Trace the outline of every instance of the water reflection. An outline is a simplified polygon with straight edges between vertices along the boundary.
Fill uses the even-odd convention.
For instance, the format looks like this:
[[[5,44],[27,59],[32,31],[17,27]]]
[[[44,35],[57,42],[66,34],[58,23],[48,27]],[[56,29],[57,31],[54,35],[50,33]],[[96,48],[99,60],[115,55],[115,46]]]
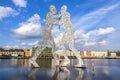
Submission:
[[[79,68],[76,68],[77,71],[78,69],[78,75],[75,80],[82,80],[84,74],[84,70]]]
[[[55,61],[50,59],[48,60],[42,59],[42,60],[40,59],[37,61],[40,66],[40,68],[31,68],[29,65],[29,60],[27,59],[0,59],[0,80],[120,80],[120,75],[119,77],[120,71],[120,60],[118,59],[85,59],[84,62],[86,64],[87,68],[85,69],[78,68],[74,68],[73,65],[76,64],[76,60],[72,60],[72,64],[70,66],[66,67],[56,67],[55,65]]]
[[[55,68],[55,71],[49,70],[48,71],[43,71],[44,69],[41,69],[41,68],[33,68],[33,69],[31,69],[30,73],[29,73],[28,77],[32,80],[39,80],[39,79],[42,79],[42,77],[43,77],[44,80],[67,80],[70,74],[70,71],[67,69],[67,67],[57,67]],[[41,76],[40,75],[44,75],[44,77],[42,76],[40,78],[37,75]],[[52,73],[51,76],[50,73]],[[40,72],[40,71],[42,71]],[[47,78],[45,79],[45,78]],[[39,79],[38,78],[39,78]]]
[[[52,78],[54,80],[67,80],[69,78],[70,72],[67,68],[68,67],[56,67],[56,69]]]
[[[28,76],[29,78],[33,80],[37,80],[36,75],[36,73],[41,69],[39,68],[33,68],[29,75]]]

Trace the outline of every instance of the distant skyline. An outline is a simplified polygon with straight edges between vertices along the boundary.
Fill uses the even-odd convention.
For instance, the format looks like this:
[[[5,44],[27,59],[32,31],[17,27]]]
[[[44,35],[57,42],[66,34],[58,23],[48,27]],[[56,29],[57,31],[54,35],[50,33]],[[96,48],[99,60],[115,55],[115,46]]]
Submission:
[[[67,5],[68,9],[67,11],[71,14],[71,20],[74,27],[75,47],[79,50],[92,50],[103,51],[108,50],[115,51],[120,50],[120,1],[118,0],[1,0],[0,3],[0,47],[7,48],[32,48],[33,46],[40,45],[42,38],[42,32],[45,25],[45,21],[46,15],[49,11],[49,6],[53,4],[56,8],[57,12],[58,15],[60,12],[60,10],[63,5]],[[58,26],[53,26],[52,32],[55,39],[56,45],[59,46],[59,42],[62,35],[64,31],[64,27],[63,29],[61,25],[61,29],[59,30]]]

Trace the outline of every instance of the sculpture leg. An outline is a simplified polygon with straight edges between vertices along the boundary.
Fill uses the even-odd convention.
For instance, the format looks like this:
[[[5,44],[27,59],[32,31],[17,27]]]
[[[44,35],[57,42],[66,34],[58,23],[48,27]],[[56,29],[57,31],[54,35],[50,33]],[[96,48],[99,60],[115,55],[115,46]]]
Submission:
[[[29,61],[30,65],[32,64],[34,67],[39,67],[39,66],[36,61],[36,60],[41,53],[45,48],[46,47],[44,43],[43,44],[42,46],[38,46],[38,47],[35,51],[34,55],[33,56]]]
[[[56,56],[55,49],[56,46],[53,38],[51,35],[50,40],[50,42],[49,40],[51,47],[52,45],[52,55],[54,59],[58,59],[59,57],[57,54]]]
[[[61,45],[60,46],[63,51],[62,53],[63,53],[65,59],[62,61],[60,65],[63,66],[68,66],[66,65],[70,64],[70,59],[69,61],[68,57],[66,53],[66,50],[64,45],[66,41],[65,41],[64,37],[65,38],[63,34],[63,37],[61,41]]]
[[[60,63],[59,57],[55,52],[55,45],[56,47],[54,40],[52,36],[50,38],[50,42],[49,40],[51,47],[52,45],[52,56],[55,60],[56,64],[56,66],[59,66],[59,61]]]
[[[62,48],[63,54],[65,59],[68,60],[68,58],[66,52],[65,44],[67,41],[66,42],[67,39],[66,38],[67,36],[65,32],[61,40],[60,45],[61,50]]]
[[[74,53],[78,60],[78,64],[77,65],[81,66],[85,65],[83,63],[83,61],[79,53],[76,49],[71,49],[73,53]]]
[[[68,60],[68,57],[67,56],[65,47],[62,45],[61,44],[62,49],[62,53],[63,53],[65,59]]]
[[[78,60],[78,64],[74,66],[77,67],[82,67],[84,65],[83,62],[83,61],[79,53],[79,51],[76,51],[78,50],[74,48],[74,41],[72,39],[71,42],[68,43],[70,43],[69,46],[72,52],[74,53]]]
[[[70,61],[68,57],[67,56],[66,51],[67,50],[63,49],[63,54],[65,59],[61,62],[60,66],[67,66],[69,63],[70,65]]]

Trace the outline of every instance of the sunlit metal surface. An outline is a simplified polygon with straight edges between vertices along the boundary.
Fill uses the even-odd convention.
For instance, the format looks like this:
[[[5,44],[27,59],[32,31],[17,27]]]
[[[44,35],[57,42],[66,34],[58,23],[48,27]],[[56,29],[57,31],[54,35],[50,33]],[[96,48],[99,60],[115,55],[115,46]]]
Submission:
[[[78,67],[81,66],[79,67],[83,66],[83,62],[79,53],[79,51],[77,51],[77,50],[74,46],[74,34],[73,30],[74,32],[73,26],[71,22],[70,15],[68,11],[67,13],[67,7],[65,4],[63,7],[62,5],[61,12],[61,19],[59,23],[61,25],[65,28],[65,31],[60,42],[60,47],[62,48],[63,52],[64,53],[65,53],[66,49],[65,50],[65,46],[66,42],[69,46],[69,49],[72,50],[70,51],[74,53],[78,60],[79,61],[77,65],[74,65]],[[63,66],[67,66],[70,62],[70,61],[67,56],[66,54],[64,54],[64,55],[65,59],[64,63],[63,61],[61,65]]]
[[[58,21],[56,20],[59,16],[56,15],[56,10],[55,6],[51,5],[50,8],[50,13],[49,11],[46,17],[46,23],[44,29],[42,42],[41,46],[38,46],[38,47],[35,52],[35,53],[31,59],[30,60],[30,64],[31,64],[35,67],[39,67],[39,66],[36,62],[36,60],[37,58],[46,47],[47,43],[51,43],[50,44],[52,47],[52,54],[55,59],[56,57],[54,51],[55,53],[55,42],[53,38],[52,34],[51,30],[52,32],[52,27],[54,24],[58,24]]]
[[[38,46],[36,50],[34,55],[33,56],[30,60],[29,62],[35,67],[39,67],[39,66],[36,62],[37,57],[38,57],[45,48],[47,43],[49,42],[51,44],[52,48],[52,53],[54,60],[55,58],[57,63],[58,63],[57,65],[61,64],[59,65],[62,66],[68,66],[69,63],[70,65],[70,60],[68,58],[66,54],[66,50],[65,46],[66,42],[68,44],[71,51],[72,52],[74,53],[78,60],[78,64],[74,66],[77,67],[82,67],[84,65],[80,55],[76,48],[74,46],[74,39],[73,26],[70,19],[70,15],[67,11],[67,6],[64,5],[63,7],[62,5],[61,12],[59,15],[56,15],[56,10],[55,6],[51,5],[50,8],[50,12],[47,14],[46,19],[46,23],[43,34],[44,34],[43,36],[43,40],[41,46]],[[65,59],[66,60],[62,60],[62,61],[60,64],[58,58],[55,53],[55,50],[56,46],[51,32],[52,28],[52,27],[54,24],[61,25],[65,28],[65,31],[60,42],[60,46],[59,46],[63,51]],[[58,18],[59,18],[60,16],[60,21],[55,20]]]

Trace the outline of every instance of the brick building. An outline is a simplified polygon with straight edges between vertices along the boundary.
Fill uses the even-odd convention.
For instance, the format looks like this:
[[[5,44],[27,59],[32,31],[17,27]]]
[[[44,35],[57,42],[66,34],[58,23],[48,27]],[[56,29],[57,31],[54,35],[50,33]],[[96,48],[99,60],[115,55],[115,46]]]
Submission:
[[[81,58],[82,57],[90,57],[91,55],[91,51],[80,51]]]
[[[24,51],[23,49],[6,49],[0,48],[0,53],[1,57],[3,55],[5,55],[9,56],[7,55],[12,56],[14,57],[14,56],[18,57],[16,56],[24,57],[25,56]]]

